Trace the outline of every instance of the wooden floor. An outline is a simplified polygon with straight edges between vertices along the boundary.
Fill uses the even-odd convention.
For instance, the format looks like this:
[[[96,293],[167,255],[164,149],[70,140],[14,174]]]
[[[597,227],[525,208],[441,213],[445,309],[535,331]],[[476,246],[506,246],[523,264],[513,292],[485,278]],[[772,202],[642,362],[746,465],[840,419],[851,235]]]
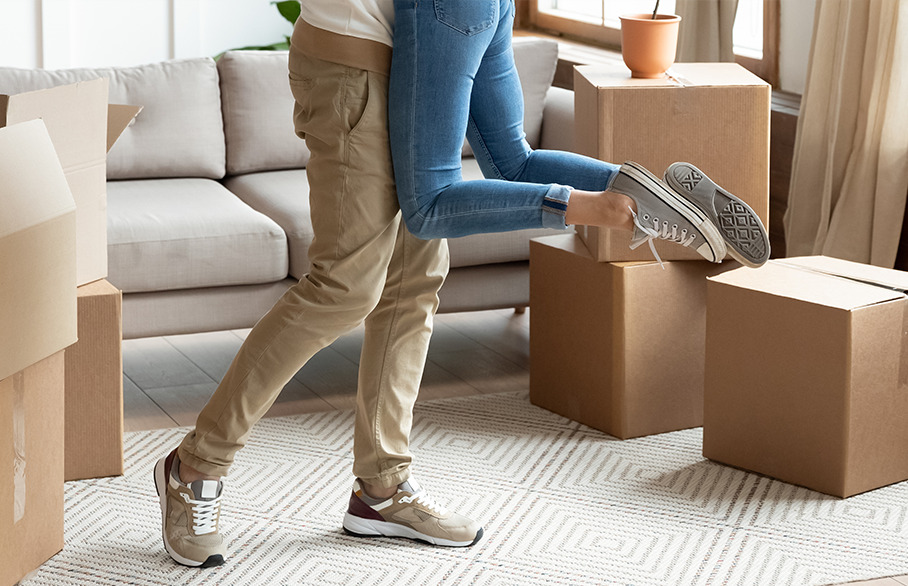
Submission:
[[[205,404],[230,365],[248,330],[127,340],[123,341],[125,430],[132,431],[194,425],[198,413]],[[526,390],[529,383],[529,312],[520,315],[510,310],[503,310],[437,315],[419,400],[476,394]],[[320,352],[301,369],[284,389],[267,416],[279,416],[320,411],[352,409],[355,401],[356,377],[363,331],[360,327]]]
[[[125,430],[132,431],[194,425],[197,414],[214,391],[249,330],[197,334],[123,341]],[[518,314],[510,310],[437,315],[419,400],[477,394],[527,390],[529,383],[529,312]],[[298,372],[284,389],[267,416],[279,416],[329,410],[353,409],[362,332],[361,328],[341,338],[318,354]],[[852,586],[908,586],[908,575],[853,583]]]

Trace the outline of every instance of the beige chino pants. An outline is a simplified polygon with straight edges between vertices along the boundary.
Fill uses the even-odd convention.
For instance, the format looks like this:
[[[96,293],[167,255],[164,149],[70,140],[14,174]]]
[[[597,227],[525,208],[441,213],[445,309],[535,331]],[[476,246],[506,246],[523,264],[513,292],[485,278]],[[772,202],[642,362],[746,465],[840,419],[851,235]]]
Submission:
[[[312,157],[307,167],[314,240],[310,248],[311,272],[292,287],[252,329],[213,396],[198,417],[196,428],[185,437],[179,449],[180,460],[205,474],[225,476],[238,450],[244,446],[253,425],[263,416],[290,378],[318,351],[365,320],[365,334],[360,362],[354,437],[354,474],[370,483],[390,487],[407,480],[411,458],[409,447],[412,413],[424,367],[438,293],[450,264],[445,240],[422,241],[411,235],[402,223],[393,178],[387,131],[387,76],[319,60],[292,49],[290,56],[290,84],[296,102],[294,118],[297,133],[305,138]]]

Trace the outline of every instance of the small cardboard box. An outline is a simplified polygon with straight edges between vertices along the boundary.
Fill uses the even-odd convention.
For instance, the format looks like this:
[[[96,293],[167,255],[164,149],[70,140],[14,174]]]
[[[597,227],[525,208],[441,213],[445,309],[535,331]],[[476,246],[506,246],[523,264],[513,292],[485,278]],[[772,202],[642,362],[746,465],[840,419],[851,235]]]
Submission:
[[[623,439],[700,426],[702,418],[706,305],[706,277],[740,266],[736,263],[666,262],[664,271],[657,262],[603,263],[596,261],[576,235],[568,234],[533,239],[530,244],[530,358],[530,395],[531,403]]]
[[[739,65],[731,63],[677,63],[663,79],[635,79],[624,66],[577,66],[574,75],[575,115],[575,148],[579,153],[617,164],[632,160],[644,166],[661,179],[666,168],[675,161],[687,161],[698,167],[717,183],[749,204],[768,228],[769,216],[769,142],[771,86]],[[648,245],[630,251],[630,232],[579,226],[577,230],[598,261],[652,260]],[[657,250],[663,260],[698,260],[702,258],[695,251],[665,241],[656,241]]]
[[[14,584],[62,549],[64,545],[63,498],[64,352],[60,351],[0,381],[0,464],[0,535],[0,585]]]
[[[106,161],[107,151],[142,108],[134,106],[108,105],[108,79],[95,80],[13,95],[0,95],[0,127],[40,118],[46,125],[76,205],[76,272],[77,286],[107,277],[107,232]]]
[[[771,261],[759,269],[737,270],[709,279],[703,455],[713,460],[836,496],[845,497],[908,479],[908,428],[904,417],[908,410],[908,302],[908,274],[820,256]]]
[[[78,342],[66,350],[65,361],[66,396],[65,401],[65,481],[123,474],[123,406],[121,292],[104,279],[77,288],[78,318]]]
[[[76,231],[75,206],[55,151],[42,120],[35,120],[0,129],[0,298],[0,379],[4,379],[74,343],[77,336],[76,320],[75,247]]]

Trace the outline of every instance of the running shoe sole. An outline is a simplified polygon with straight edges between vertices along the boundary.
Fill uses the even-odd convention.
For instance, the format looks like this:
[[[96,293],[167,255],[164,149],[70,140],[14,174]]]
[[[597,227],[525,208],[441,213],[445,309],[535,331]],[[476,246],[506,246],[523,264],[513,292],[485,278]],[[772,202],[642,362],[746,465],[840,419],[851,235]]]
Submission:
[[[747,204],[715,183],[704,173],[692,164],[686,163],[674,163],[665,171],[664,180],[671,188],[697,205],[718,228],[727,245],[727,250],[734,259],[747,266],[755,268],[760,266],[768,260],[770,253],[770,244],[766,230],[756,212]]]
[[[459,542],[431,536],[421,533],[412,528],[396,523],[366,519],[348,513],[344,516],[343,527],[346,533],[355,537],[365,538],[386,537],[402,537],[438,546],[457,547],[469,547],[478,542],[484,536],[481,527],[472,541],[465,541]]]

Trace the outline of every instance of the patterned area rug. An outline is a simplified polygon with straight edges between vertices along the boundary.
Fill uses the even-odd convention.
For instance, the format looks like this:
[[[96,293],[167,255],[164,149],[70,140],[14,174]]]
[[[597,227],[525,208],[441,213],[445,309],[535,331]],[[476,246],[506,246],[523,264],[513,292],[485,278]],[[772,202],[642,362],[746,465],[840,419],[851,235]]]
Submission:
[[[351,485],[352,412],[332,412],[261,421],[233,468],[223,500],[222,529],[229,541],[227,565],[211,570],[186,569],[171,562],[161,544],[159,510],[150,472],[156,459],[177,444],[185,429],[126,434],[127,473],[124,477],[72,482],[66,485],[65,549],[34,573],[23,585],[151,584],[316,584],[320,585],[437,584],[574,584],[668,586],[707,585],[819,585],[908,572],[908,482],[842,500],[703,460],[700,429],[621,441],[531,405],[526,393],[507,393],[419,403],[414,424],[415,475],[442,502],[484,521],[486,537],[469,549],[436,549],[404,540],[352,538],[339,529]]]

